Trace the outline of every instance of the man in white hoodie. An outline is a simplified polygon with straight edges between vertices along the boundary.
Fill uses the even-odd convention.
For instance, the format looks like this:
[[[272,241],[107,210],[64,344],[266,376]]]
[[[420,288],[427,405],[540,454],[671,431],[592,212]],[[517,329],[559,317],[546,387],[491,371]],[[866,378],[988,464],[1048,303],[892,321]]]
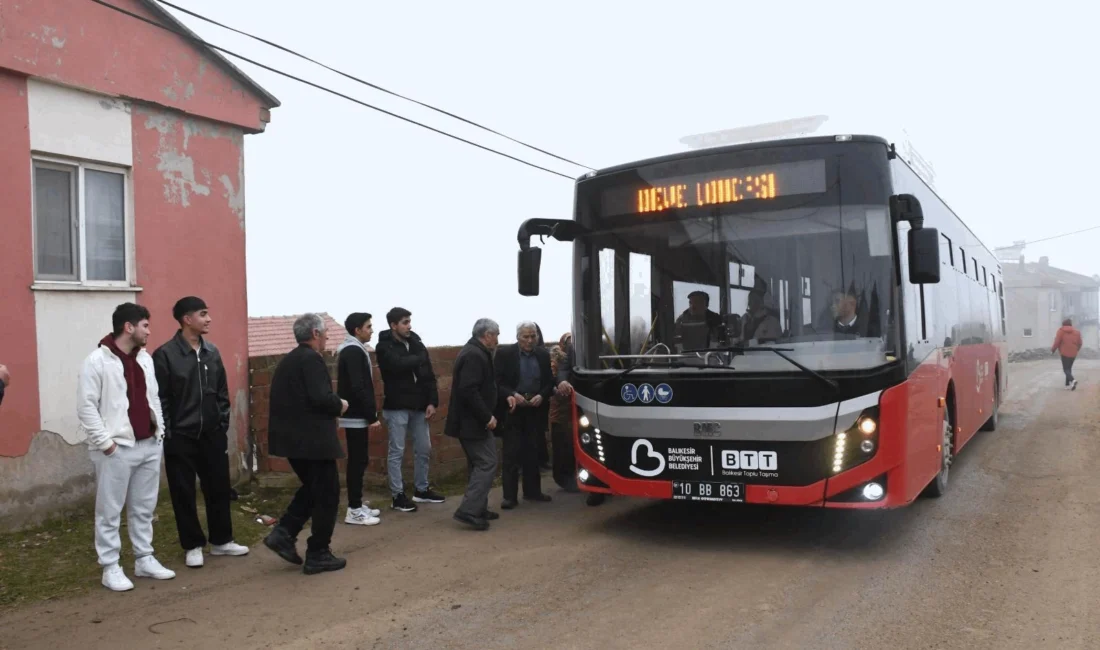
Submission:
[[[79,376],[77,407],[81,432],[86,436],[90,456],[96,471],[95,543],[99,564],[103,567],[102,584],[113,591],[127,591],[135,587],[119,565],[121,546],[119,530],[122,507],[127,506],[128,528],[136,560],[134,570],[136,576],[162,580],[174,578],[175,573],[161,565],[153,555],[153,517],[158,498],[164,424],[152,358],[144,349],[149,337],[149,310],[130,302],[116,307],[112,317],[113,330],[85,360]]]

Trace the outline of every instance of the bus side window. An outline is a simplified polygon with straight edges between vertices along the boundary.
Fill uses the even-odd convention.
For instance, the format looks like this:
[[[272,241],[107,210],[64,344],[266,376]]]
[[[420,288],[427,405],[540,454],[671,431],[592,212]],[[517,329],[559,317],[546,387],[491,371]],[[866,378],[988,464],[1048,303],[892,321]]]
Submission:
[[[962,262],[962,270],[964,274],[968,274],[967,263],[964,249],[960,246],[960,255]]]

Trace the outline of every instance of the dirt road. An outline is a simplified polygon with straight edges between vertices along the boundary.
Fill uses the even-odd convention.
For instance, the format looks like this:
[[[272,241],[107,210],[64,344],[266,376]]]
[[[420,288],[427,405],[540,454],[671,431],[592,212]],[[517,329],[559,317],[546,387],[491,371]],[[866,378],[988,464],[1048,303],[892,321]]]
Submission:
[[[1057,361],[1013,364],[999,431],[979,434],[952,467],[950,493],[941,500],[922,500],[902,511],[869,514],[809,510],[700,507],[622,500],[597,508],[585,508],[581,497],[556,493],[553,504],[522,505],[484,534],[461,529],[449,519],[455,504],[427,507],[412,516],[385,511],[383,525],[366,529],[339,526],[333,547],[350,559],[345,572],[306,577],[259,546],[248,558],[209,558],[203,570],[178,569],[177,580],[153,584],[142,579],[129,594],[94,593],[86,598],[31,608],[0,618],[0,648],[427,648],[1100,648],[1100,494],[1100,362],[1079,362],[1080,389],[1063,392]]]

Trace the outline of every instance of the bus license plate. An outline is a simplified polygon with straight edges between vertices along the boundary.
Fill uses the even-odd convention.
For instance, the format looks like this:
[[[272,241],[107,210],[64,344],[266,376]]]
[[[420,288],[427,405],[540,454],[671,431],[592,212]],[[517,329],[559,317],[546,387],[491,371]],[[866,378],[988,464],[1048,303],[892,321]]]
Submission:
[[[691,481],[673,481],[672,499],[677,500],[724,502],[744,502],[745,487],[743,483],[730,483]]]

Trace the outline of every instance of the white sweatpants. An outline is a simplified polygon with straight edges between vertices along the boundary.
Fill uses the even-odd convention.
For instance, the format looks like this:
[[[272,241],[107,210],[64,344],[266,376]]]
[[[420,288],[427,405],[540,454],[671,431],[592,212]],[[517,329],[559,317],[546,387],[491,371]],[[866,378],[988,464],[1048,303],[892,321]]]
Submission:
[[[128,529],[135,556],[139,558],[153,554],[153,517],[158,498],[163,445],[155,437],[138,441],[131,447],[118,445],[116,451],[109,456],[98,450],[90,450],[89,454],[96,470],[97,486],[95,510],[95,545],[100,565],[105,567],[118,563],[121,551],[120,518],[123,505],[127,505]]]

